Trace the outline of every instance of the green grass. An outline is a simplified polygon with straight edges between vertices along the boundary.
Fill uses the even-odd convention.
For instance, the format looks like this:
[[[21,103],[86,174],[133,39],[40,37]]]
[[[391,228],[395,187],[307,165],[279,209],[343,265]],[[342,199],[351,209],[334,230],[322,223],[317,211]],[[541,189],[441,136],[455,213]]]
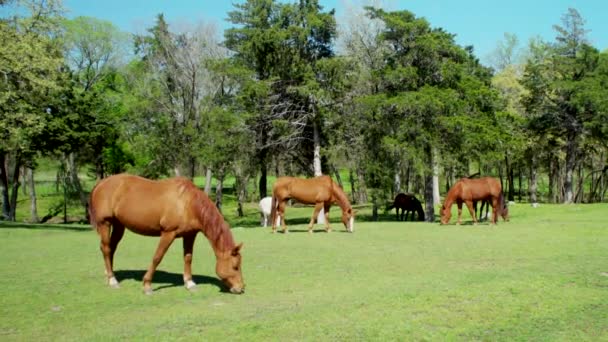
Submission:
[[[199,289],[191,294],[182,287],[181,242],[174,243],[159,268],[154,280],[155,295],[146,296],[142,293],[141,278],[151,259],[158,239],[127,233],[118,249],[115,265],[121,288],[114,290],[105,285],[98,236],[86,226],[0,223],[0,240],[3,244],[0,268],[0,337],[1,341],[66,340],[311,340],[486,340],[490,341],[539,340],[608,340],[608,232],[606,228],[607,205],[544,205],[535,209],[523,204],[511,208],[512,221],[495,227],[484,224],[463,226],[396,222],[357,222],[355,234],[346,234],[333,211],[334,233],[304,233],[310,208],[288,208],[287,216],[292,232],[287,235],[269,233],[270,229],[252,228],[257,219],[253,205],[247,209],[248,219],[232,220],[234,239],[244,242],[243,271],[247,286],[245,295],[234,295],[221,292],[215,279],[213,254],[205,238],[200,235],[196,244],[193,266]],[[464,222],[470,222],[468,214],[464,214]]]

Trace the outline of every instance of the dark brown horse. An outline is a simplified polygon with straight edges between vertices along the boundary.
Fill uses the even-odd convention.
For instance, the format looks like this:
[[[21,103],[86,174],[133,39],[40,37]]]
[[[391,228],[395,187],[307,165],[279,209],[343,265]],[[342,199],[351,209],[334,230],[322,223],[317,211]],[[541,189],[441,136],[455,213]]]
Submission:
[[[461,224],[462,204],[466,203],[474,223],[477,223],[474,207],[474,202],[488,200],[493,207],[492,224],[496,224],[499,213],[506,222],[508,219],[508,209],[505,204],[504,197],[500,183],[497,179],[490,177],[482,177],[484,178],[474,179],[462,178],[449,190],[441,210],[441,224],[447,224],[451,217],[451,206],[455,201],[458,207],[458,224]]]
[[[354,212],[347,197],[341,188],[328,176],[319,176],[311,179],[304,179],[292,177],[281,177],[277,179],[273,187],[272,210],[271,214],[272,220],[272,231],[276,233],[277,215],[280,218],[284,234],[288,232],[285,222],[285,205],[287,200],[291,199],[304,204],[314,204],[315,206],[308,228],[309,233],[311,233],[316,218],[321,209],[324,209],[326,231],[331,232],[329,221],[329,210],[332,203],[337,203],[342,210],[342,221],[347,231],[354,232]]]
[[[392,208],[396,208],[397,220],[406,221],[410,212],[412,220],[414,219],[414,212],[417,212],[417,221],[424,221],[425,217],[424,211],[420,201],[410,194],[399,193],[395,198],[393,204],[388,207],[387,210],[391,210]],[[398,214],[401,208],[401,216]]]
[[[192,280],[191,265],[194,241],[197,233],[202,232],[208,239],[215,253],[216,259],[216,273],[226,287],[233,293],[241,293],[245,290],[241,272],[241,251],[242,243],[236,246],[228,225],[210,199],[187,178],[177,178],[155,181],[128,174],[119,174],[101,180],[91,192],[89,211],[92,226],[96,229],[101,239],[100,247],[105,263],[105,272],[110,286],[119,287],[113,272],[113,258],[118,244],[123,236],[125,227],[136,233],[147,236],[160,236],[160,241],[149,267],[143,278],[143,287],[146,294],[152,294],[151,282],[155,271],[169,247],[176,238],[183,238],[184,260],[184,272],[183,277],[186,288],[191,290],[196,285]]]

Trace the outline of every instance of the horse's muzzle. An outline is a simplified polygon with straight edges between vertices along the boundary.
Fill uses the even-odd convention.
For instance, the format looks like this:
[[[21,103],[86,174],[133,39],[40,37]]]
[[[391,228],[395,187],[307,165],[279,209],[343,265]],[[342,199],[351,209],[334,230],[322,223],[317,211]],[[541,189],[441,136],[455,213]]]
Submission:
[[[244,292],[244,288],[238,288],[232,287],[234,288],[230,288],[230,292],[234,294],[243,294]]]

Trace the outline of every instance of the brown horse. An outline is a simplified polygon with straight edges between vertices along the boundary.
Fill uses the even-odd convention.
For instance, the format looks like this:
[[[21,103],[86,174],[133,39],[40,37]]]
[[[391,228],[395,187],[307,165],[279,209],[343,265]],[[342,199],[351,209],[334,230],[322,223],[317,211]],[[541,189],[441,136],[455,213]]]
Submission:
[[[462,178],[449,190],[441,210],[441,224],[447,224],[451,217],[451,206],[455,201],[458,207],[458,224],[461,224],[462,203],[466,203],[474,223],[477,223],[474,207],[474,202],[488,200],[493,207],[492,224],[496,224],[499,213],[505,221],[508,221],[508,209],[505,204],[504,197],[500,183],[497,179],[490,177],[482,177],[484,178],[474,179]]]
[[[425,217],[424,211],[420,201],[410,194],[399,193],[395,198],[393,204],[386,209],[390,210],[395,207],[396,209],[397,220],[406,221],[410,212],[412,220],[414,219],[414,210],[417,214],[417,221],[424,221]],[[401,209],[401,216],[399,216],[399,209]]]
[[[208,239],[215,253],[216,259],[216,273],[226,287],[233,293],[241,293],[245,290],[241,272],[241,251],[242,243],[236,246],[228,225],[210,199],[187,178],[176,178],[154,181],[128,174],[119,174],[101,180],[91,191],[89,213],[92,226],[96,229],[101,239],[100,247],[105,263],[105,272],[110,286],[117,288],[118,284],[113,272],[113,258],[118,244],[123,236],[125,227],[136,233],[147,236],[160,236],[160,240],[151,264],[143,278],[143,287],[146,294],[152,294],[151,282],[155,271],[169,247],[176,238],[183,238],[184,268],[183,280],[187,289],[193,289],[196,285],[192,280],[191,265],[194,241],[197,233],[202,232]]]
[[[276,233],[277,218],[277,214],[282,226],[284,234],[288,232],[285,222],[285,204],[288,199],[293,199],[304,204],[314,204],[315,206],[308,228],[309,233],[312,233],[312,229],[316,218],[321,209],[324,209],[326,231],[330,233],[331,229],[329,223],[329,210],[332,203],[336,203],[342,208],[342,221],[347,231],[354,232],[354,212],[347,197],[341,188],[328,176],[319,176],[311,179],[304,179],[292,177],[282,177],[278,178],[273,187],[272,206],[271,216],[272,218],[272,231]]]

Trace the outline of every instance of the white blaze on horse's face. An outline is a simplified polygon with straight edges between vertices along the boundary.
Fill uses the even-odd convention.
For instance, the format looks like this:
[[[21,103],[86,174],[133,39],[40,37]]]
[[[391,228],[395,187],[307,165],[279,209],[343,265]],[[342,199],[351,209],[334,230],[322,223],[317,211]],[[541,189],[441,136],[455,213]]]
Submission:
[[[354,232],[354,213],[350,207],[348,210],[343,211],[342,217],[342,221],[344,225],[348,232]]]

